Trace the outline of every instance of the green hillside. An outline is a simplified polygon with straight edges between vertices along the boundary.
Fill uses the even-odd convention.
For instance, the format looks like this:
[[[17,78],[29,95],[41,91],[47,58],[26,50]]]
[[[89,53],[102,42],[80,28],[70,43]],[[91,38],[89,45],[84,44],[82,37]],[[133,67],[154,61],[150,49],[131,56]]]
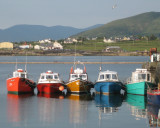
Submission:
[[[80,34],[75,35],[75,37],[110,37],[121,37],[125,36],[140,35],[149,35],[153,34],[157,36],[160,36],[160,12],[148,12],[146,13],[145,13],[134,16],[127,18],[114,21],[113,21],[95,29],[94,29],[79,33]]]

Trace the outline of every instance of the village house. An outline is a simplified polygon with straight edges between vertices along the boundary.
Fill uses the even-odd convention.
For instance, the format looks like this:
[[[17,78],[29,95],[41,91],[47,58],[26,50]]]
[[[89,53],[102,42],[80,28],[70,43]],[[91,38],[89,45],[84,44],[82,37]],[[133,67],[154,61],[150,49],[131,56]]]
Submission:
[[[63,47],[60,43],[59,44],[56,40],[53,44],[54,49],[63,49]]]
[[[121,40],[127,41],[132,40],[128,37],[123,37],[123,39]]]
[[[107,48],[106,46],[105,52],[121,52],[123,50],[118,46],[108,46]]]
[[[39,40],[39,43],[51,43],[51,39],[45,39],[43,40]]]
[[[13,49],[13,43],[9,42],[1,42],[0,45],[0,49]]]
[[[68,38],[64,40],[64,44],[72,44],[74,42],[79,42],[74,38]]]
[[[110,39],[106,39],[104,36],[103,42],[108,43],[114,43],[115,41]]]

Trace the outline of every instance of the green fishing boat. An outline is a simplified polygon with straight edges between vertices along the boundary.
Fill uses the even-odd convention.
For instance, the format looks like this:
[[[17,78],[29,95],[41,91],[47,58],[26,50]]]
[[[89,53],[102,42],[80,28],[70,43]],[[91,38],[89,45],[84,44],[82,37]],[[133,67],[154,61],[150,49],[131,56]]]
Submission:
[[[151,74],[148,70],[147,72],[147,69],[136,69],[136,71],[134,72],[132,72],[132,76],[127,80],[127,84],[124,86],[126,86],[126,90],[128,94],[142,95],[146,95],[147,93],[147,88],[149,87],[153,87],[157,86],[155,84],[151,82]]]

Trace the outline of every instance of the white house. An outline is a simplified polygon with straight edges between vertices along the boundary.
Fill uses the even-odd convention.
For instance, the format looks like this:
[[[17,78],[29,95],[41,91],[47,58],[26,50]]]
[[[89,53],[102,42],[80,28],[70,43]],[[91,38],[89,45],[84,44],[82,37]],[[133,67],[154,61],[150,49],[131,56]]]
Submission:
[[[39,40],[39,43],[51,43],[51,39],[45,39],[43,40]]]
[[[109,39],[106,39],[104,36],[103,42],[108,43],[112,43],[116,41]]]
[[[63,49],[63,47],[60,43],[59,44],[56,40],[53,44],[54,49]]]
[[[29,49],[30,47],[30,45],[20,45],[19,48],[24,49]]]
[[[66,44],[70,44],[74,42],[79,42],[74,38],[68,38],[64,40],[65,45]]]
[[[35,50],[39,50],[40,48],[40,46],[39,45],[35,45],[34,48]]]

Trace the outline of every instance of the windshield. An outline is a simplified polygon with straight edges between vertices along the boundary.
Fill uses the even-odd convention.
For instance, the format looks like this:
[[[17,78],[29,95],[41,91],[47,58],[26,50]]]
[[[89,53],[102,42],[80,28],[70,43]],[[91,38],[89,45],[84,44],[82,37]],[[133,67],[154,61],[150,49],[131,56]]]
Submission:
[[[79,78],[84,80],[87,79],[87,75],[79,75]]]
[[[47,74],[46,79],[53,79],[53,75],[48,75]]]
[[[117,75],[116,74],[112,74],[112,79],[117,79]]]
[[[111,75],[110,74],[106,74],[106,79],[110,79]]]
[[[54,79],[58,79],[58,75],[54,75]]]
[[[146,74],[138,74],[138,79],[141,80],[146,80]]]

